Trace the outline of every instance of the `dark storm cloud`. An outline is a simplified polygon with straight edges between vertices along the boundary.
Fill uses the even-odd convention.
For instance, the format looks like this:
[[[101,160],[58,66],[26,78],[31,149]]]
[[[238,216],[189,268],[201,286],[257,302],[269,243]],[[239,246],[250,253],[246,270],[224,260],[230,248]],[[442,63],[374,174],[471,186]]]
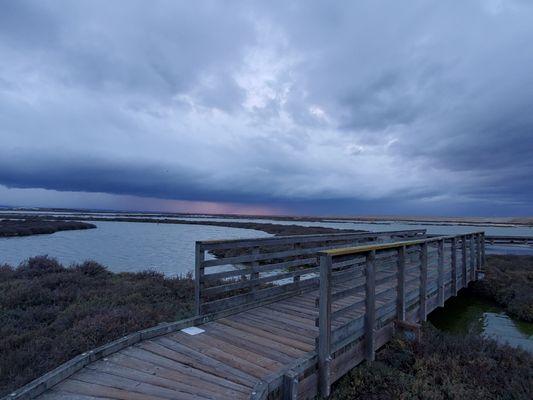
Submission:
[[[11,187],[126,194],[164,198],[215,201],[268,202],[325,213],[373,212],[492,213],[531,213],[533,154],[533,53],[528,49],[533,40],[533,5],[524,1],[472,0],[461,2],[415,1],[407,3],[393,1],[331,2],[193,2],[5,1],[0,6],[0,184]]]

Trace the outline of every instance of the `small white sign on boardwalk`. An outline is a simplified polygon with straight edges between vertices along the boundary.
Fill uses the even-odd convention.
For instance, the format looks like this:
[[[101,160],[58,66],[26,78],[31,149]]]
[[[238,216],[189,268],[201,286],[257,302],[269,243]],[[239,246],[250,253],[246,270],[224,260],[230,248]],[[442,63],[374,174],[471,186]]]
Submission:
[[[206,331],[202,329],[197,327],[189,327],[181,330],[181,331],[190,335],[196,335],[204,332]]]

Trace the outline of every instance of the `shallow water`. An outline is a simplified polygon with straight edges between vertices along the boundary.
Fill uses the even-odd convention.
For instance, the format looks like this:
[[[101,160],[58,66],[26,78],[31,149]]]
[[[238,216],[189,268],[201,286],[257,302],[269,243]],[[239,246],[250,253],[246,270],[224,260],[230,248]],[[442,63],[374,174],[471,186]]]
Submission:
[[[316,226],[340,229],[349,229],[362,230],[376,232],[417,229],[425,229],[428,234],[439,234],[446,235],[459,234],[483,231],[488,235],[497,235],[524,236],[533,237],[533,227],[527,226],[506,226],[476,225],[441,223],[430,223],[383,221],[374,222],[358,221],[306,221],[255,219],[233,218],[199,217],[184,217],[179,219],[187,220],[202,221],[202,220],[268,223],[287,225]],[[492,246],[487,244],[486,254],[502,254],[533,255],[533,246]]]
[[[203,225],[183,225],[106,221],[94,222],[99,228],[92,230],[58,232],[51,235],[41,235],[17,238],[0,238],[0,263],[6,262],[15,265],[32,256],[47,254],[54,257],[67,264],[93,259],[108,266],[113,271],[138,271],[148,269],[153,269],[168,275],[178,275],[190,272],[194,269],[194,244],[195,240],[226,239],[272,236],[261,231]],[[288,224],[374,231],[413,229],[427,229],[428,233],[440,234],[462,233],[485,230],[487,234],[502,235],[533,236],[533,227],[505,227],[434,224],[427,224],[387,221],[373,222],[305,221],[229,218],[197,217],[168,217],[177,219],[258,222],[263,223]],[[533,254],[533,247],[517,247],[487,246],[487,254],[496,253]],[[38,214],[79,216],[86,214],[69,212],[61,213],[52,213],[34,212]],[[98,214],[97,216],[116,217],[120,214]],[[149,214],[138,214],[139,217],[155,217]],[[0,216],[5,213],[12,211],[0,211]]]
[[[439,329],[448,332],[458,334],[476,333],[495,340],[500,343],[522,348],[533,353],[533,323],[527,323],[516,319],[506,314],[502,307],[485,299],[466,293],[461,293],[460,295],[447,301],[444,308],[438,309],[429,315],[428,320]]]
[[[151,269],[169,276],[185,274],[194,270],[194,241],[201,240],[247,238],[272,236],[261,231],[213,226],[123,222],[91,222],[97,225],[96,229],[57,232],[53,234],[11,238],[0,238],[0,262],[15,265],[32,256],[47,255],[54,257],[66,265],[90,259],[101,263],[114,272],[133,272]]]
[[[377,232],[395,230],[422,229],[426,229],[429,234],[457,234],[484,231],[488,235],[533,236],[533,227],[529,226],[495,226],[478,224],[474,225],[446,223],[431,223],[409,222],[383,221],[374,222],[362,221],[306,221],[255,219],[231,218],[201,217],[183,217],[182,220],[191,220],[234,221],[298,225],[307,226],[318,226],[335,228],[340,229],[352,229],[365,230]]]

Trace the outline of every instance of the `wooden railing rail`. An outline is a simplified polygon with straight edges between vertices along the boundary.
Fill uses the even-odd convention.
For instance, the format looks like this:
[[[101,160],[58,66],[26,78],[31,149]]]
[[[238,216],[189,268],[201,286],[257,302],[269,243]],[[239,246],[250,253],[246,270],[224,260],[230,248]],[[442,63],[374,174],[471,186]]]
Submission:
[[[515,236],[505,235],[507,236],[501,235],[487,235],[485,237],[486,245],[533,245],[533,236]]]
[[[349,247],[366,243],[379,243],[426,237],[426,230],[404,230],[402,231],[341,233],[250,239],[203,241],[196,242],[195,255],[195,289],[196,315],[208,314],[231,308],[249,308],[266,301],[270,301],[318,288],[318,267],[317,256],[318,252],[329,249]]]
[[[319,314],[316,322],[319,330],[317,341],[319,388],[321,395],[327,397],[333,382],[364,359],[373,361],[376,350],[390,333],[394,321],[425,321],[428,313],[438,306],[443,306],[445,299],[456,294],[459,289],[466,286],[484,266],[484,232],[476,232],[462,235],[432,237],[423,239],[363,246],[320,252],[320,288],[317,303]]]

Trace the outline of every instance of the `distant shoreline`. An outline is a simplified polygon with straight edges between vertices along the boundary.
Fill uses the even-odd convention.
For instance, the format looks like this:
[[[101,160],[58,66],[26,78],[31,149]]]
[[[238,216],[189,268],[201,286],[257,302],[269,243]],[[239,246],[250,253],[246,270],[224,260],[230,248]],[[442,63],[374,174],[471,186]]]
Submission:
[[[0,211],[6,212],[25,213],[70,213],[74,214],[79,213],[87,215],[93,214],[100,215],[119,215],[123,218],[145,216],[148,218],[175,218],[186,217],[205,218],[244,219],[296,221],[315,222],[341,222],[351,223],[355,222],[374,223],[380,224],[389,222],[404,223],[415,223],[421,225],[441,224],[446,225],[496,226],[495,227],[533,226],[533,217],[442,217],[420,216],[314,216],[275,215],[221,214],[183,213],[147,212],[101,210],[65,209],[43,208],[35,209],[13,208],[2,208]]]
[[[81,221],[102,222],[124,222],[147,223],[166,224],[216,226],[235,228],[259,230],[277,236],[284,236],[314,234],[339,233],[344,232],[361,232],[360,230],[331,228],[325,227],[311,227],[299,225],[288,225],[268,223],[247,222],[227,221],[211,221],[207,220],[197,221],[173,219],[139,218],[126,217],[106,218],[79,216],[64,216],[46,216],[46,222],[53,223]],[[5,214],[4,218],[8,218],[18,220],[23,220],[29,216],[23,214]],[[96,226],[91,224],[86,224],[91,226],[96,228]]]
[[[15,237],[29,236],[41,234],[51,234],[60,231],[76,230],[95,229],[96,225],[78,221],[63,221],[47,220],[39,218],[23,219],[18,219],[14,220],[10,219],[6,220],[0,220],[0,238]]]

